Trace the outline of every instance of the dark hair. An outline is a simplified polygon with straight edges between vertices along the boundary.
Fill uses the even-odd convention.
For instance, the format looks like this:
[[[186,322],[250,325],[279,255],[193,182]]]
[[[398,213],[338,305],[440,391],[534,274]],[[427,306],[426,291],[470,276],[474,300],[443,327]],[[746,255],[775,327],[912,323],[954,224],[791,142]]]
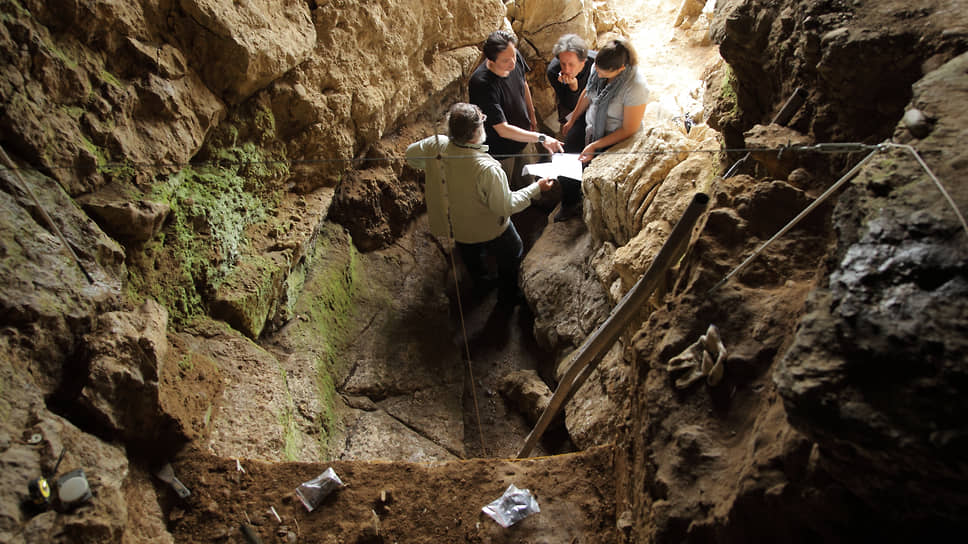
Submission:
[[[509,44],[517,45],[517,38],[510,32],[503,30],[498,30],[491,33],[485,41],[483,48],[483,52],[486,58],[492,62],[496,60],[498,55],[508,48]]]
[[[560,37],[552,49],[552,53],[553,57],[557,57],[561,52],[571,52],[577,55],[579,61],[584,61],[588,56],[588,48],[586,42],[579,36],[575,34],[567,34]]]
[[[594,63],[601,69],[609,71],[616,70],[624,66],[635,66],[637,63],[637,55],[629,42],[623,38],[615,38],[609,40],[598,52]]]
[[[479,128],[483,122],[484,117],[478,106],[467,103],[459,102],[451,106],[447,114],[448,120],[448,131],[451,139],[459,143],[469,143],[474,141],[477,135]]]

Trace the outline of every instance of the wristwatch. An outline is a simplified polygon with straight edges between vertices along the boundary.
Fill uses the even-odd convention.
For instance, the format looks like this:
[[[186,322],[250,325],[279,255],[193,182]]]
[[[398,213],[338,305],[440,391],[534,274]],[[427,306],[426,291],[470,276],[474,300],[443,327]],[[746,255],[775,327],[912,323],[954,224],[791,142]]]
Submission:
[[[537,143],[542,144],[545,142],[546,138],[545,134],[539,134],[539,136],[537,142]]]

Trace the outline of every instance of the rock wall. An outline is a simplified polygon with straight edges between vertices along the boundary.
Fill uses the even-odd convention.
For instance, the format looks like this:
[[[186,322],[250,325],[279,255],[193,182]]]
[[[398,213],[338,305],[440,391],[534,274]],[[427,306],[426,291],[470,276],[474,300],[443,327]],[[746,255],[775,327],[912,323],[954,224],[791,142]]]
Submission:
[[[0,145],[14,160],[0,171],[0,198],[4,203],[0,260],[0,384],[2,417],[0,460],[7,484],[0,494],[0,540],[79,542],[169,541],[150,467],[186,441],[220,429],[213,443],[228,449],[236,443],[230,419],[213,424],[221,406],[234,418],[233,379],[245,370],[219,371],[228,353],[244,355],[267,376],[254,388],[267,399],[259,416],[274,430],[254,442],[283,457],[300,440],[309,445],[300,455],[317,455],[324,445],[319,432],[333,432],[332,406],[322,406],[316,386],[286,391],[286,376],[316,385],[320,354],[301,360],[280,359],[251,343],[267,329],[276,329],[296,317],[296,301],[311,266],[328,258],[315,250],[337,184],[361,165],[348,159],[372,155],[384,139],[418,116],[435,117],[458,96],[462,78],[478,59],[478,44],[503,21],[504,6],[497,0],[471,5],[463,3],[196,1],[0,1]],[[81,517],[25,512],[26,480],[50,470],[64,444],[69,446],[62,469],[83,467],[99,500]],[[390,203],[394,213],[378,216],[407,224],[420,209]],[[139,461],[130,465],[124,451],[102,440],[120,440]],[[155,317],[146,318],[135,310],[144,300]],[[413,173],[404,192],[420,195]],[[64,246],[54,228],[61,230],[81,266]],[[236,328],[211,324],[209,312]],[[390,168],[378,182],[385,183],[398,173]],[[101,334],[124,329],[124,340]],[[129,398],[132,383],[143,394]]]
[[[911,84],[968,46],[963,20],[964,4],[958,0],[933,0],[914,7],[900,2],[779,2],[732,0],[716,3],[716,15],[711,34],[731,70],[732,91],[738,111],[730,111],[731,105],[713,106],[710,124],[722,131],[729,147],[741,147],[741,133],[754,123],[770,120],[797,87],[802,87],[811,97],[789,125],[821,141],[880,141],[888,137],[911,97]]]
[[[968,234],[914,158],[902,150],[884,150],[861,170],[850,188],[771,246],[728,283],[710,291],[722,277],[867,153],[797,155],[786,165],[764,156],[754,169],[760,179],[741,175],[712,183],[712,203],[701,235],[683,262],[665,304],[653,313],[632,342],[632,423],[627,434],[628,463],[626,527],[629,542],[695,542],[911,540],[964,529],[962,426],[952,416],[959,410],[964,355],[962,307]],[[899,2],[736,2],[719,2],[712,32],[729,67],[707,78],[707,112],[710,124],[722,129],[727,147],[753,143],[852,141],[912,143],[951,190],[952,199],[964,210],[968,197],[956,182],[965,164],[957,138],[964,115],[954,104],[964,103],[965,11],[959,2],[934,2],[915,8]],[[678,387],[670,360],[688,348],[711,322],[717,325],[728,350],[724,382]],[[797,86],[807,91],[808,100],[791,121],[792,132],[752,127],[769,121]],[[913,108],[923,112],[908,125],[900,121]]]
[[[968,427],[959,415],[966,406],[961,386],[965,381],[968,344],[963,334],[968,314],[968,230],[913,156],[901,148],[878,154],[861,173],[836,210],[837,243],[831,274],[812,295],[794,343],[785,356],[774,378],[793,425],[819,443],[827,468],[854,493],[895,519],[963,522],[966,502],[964,493]],[[922,139],[913,138],[904,123],[897,126],[893,140],[914,146],[963,211],[968,195],[964,185],[955,181],[963,174],[966,152],[960,142],[966,118],[961,106],[968,97],[968,54],[963,54],[925,76],[914,85],[911,105],[932,120],[931,132]]]

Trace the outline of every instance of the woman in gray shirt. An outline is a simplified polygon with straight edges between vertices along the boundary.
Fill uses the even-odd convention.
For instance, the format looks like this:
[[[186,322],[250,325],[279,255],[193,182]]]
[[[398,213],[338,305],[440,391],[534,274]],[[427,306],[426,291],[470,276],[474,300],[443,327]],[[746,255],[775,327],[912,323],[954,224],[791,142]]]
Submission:
[[[599,51],[593,71],[573,113],[570,120],[563,129],[566,134],[572,127],[575,119],[584,113],[586,122],[585,146],[579,157],[581,161],[587,163],[599,152],[628,138],[640,130],[649,96],[649,91],[644,77],[637,69],[637,56],[629,42],[623,38],[610,39]]]

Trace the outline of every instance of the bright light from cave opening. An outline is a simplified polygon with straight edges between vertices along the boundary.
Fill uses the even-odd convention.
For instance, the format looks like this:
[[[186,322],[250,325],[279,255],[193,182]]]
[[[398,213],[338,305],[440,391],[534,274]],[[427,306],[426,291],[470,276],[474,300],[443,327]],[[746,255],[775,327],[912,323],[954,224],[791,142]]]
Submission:
[[[653,100],[657,101],[658,115],[668,117],[698,113],[702,110],[703,88],[702,78],[705,71],[719,60],[718,48],[709,40],[709,26],[717,0],[707,0],[699,10],[699,0],[609,0],[609,6],[627,22],[629,37],[639,56],[639,65],[647,79]],[[687,13],[692,13],[687,17],[682,16]]]

